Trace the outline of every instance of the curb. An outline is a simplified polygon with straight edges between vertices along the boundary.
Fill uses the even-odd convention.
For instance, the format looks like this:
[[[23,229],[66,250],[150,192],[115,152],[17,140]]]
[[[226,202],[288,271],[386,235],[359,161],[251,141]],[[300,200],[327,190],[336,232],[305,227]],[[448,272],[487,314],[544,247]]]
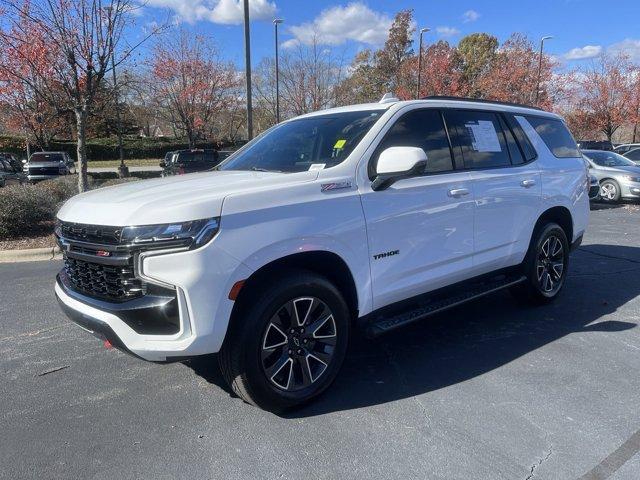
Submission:
[[[33,249],[15,250],[0,251],[0,263],[18,263],[23,262],[46,261],[62,259],[60,247],[55,247],[37,248]]]

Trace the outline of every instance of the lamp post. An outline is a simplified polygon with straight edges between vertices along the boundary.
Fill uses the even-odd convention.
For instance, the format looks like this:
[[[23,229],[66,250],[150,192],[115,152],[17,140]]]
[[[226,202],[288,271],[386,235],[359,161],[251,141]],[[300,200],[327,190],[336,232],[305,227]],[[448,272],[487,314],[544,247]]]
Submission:
[[[281,18],[277,18],[273,20],[275,35],[275,76],[276,98],[276,123],[280,123],[280,110],[279,87],[279,57],[278,53],[279,49],[278,36],[278,25],[284,22]]]
[[[419,43],[418,66],[418,78],[417,85],[416,98],[420,98],[421,78],[422,61],[423,39],[423,34],[431,30],[428,28],[422,28],[420,31]]]
[[[538,106],[540,88],[541,76],[542,60],[544,44],[545,41],[553,38],[553,36],[543,36],[540,43],[539,60],[537,80],[536,86],[535,99],[535,105]]]
[[[118,168],[118,173],[121,178],[128,177],[129,173],[128,167],[125,165],[124,158],[121,117],[119,107],[119,93],[116,73],[115,54],[115,50],[112,49],[111,55],[114,90],[114,94],[116,110],[117,133],[119,153],[120,165]]]
[[[248,0],[243,0],[244,8],[244,30],[245,52],[245,66],[246,88],[246,98],[247,120],[247,135],[249,142],[253,137],[252,101],[251,70],[250,38],[249,11],[249,5]]]

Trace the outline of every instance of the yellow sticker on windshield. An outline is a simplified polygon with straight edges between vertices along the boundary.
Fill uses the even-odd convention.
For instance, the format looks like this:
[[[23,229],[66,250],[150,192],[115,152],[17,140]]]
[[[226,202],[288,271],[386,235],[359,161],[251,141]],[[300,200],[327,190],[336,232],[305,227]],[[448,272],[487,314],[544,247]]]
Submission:
[[[337,141],[334,146],[334,149],[340,149],[344,148],[345,144],[346,144],[346,140],[345,139],[341,139]]]

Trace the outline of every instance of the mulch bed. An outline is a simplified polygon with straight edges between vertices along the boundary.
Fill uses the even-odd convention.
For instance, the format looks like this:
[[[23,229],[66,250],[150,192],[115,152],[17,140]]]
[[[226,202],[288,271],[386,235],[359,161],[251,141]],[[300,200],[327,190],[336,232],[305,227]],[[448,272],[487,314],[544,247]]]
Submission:
[[[55,236],[53,234],[54,222],[45,222],[37,227],[27,236],[20,237],[9,239],[0,239],[0,250],[15,250],[39,248],[50,247],[54,247],[56,244]]]

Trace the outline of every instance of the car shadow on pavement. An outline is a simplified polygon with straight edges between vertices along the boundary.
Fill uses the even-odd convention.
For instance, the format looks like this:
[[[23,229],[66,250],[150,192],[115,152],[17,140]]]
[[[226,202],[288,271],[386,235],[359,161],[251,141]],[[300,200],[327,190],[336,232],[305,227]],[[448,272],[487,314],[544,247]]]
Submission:
[[[582,333],[620,332],[637,327],[635,323],[615,319],[602,321],[602,317],[616,312],[620,307],[640,294],[640,248],[609,245],[588,245],[573,253],[570,273],[563,292],[554,304],[538,307],[522,307],[505,291],[451,310],[374,340],[368,340],[359,335],[353,335],[350,348],[339,376],[325,394],[309,405],[283,414],[284,418],[299,418],[383,404],[445,388],[474,378],[507,364],[524,355],[568,335]],[[229,391],[211,356],[191,360],[187,365],[208,381]]]

